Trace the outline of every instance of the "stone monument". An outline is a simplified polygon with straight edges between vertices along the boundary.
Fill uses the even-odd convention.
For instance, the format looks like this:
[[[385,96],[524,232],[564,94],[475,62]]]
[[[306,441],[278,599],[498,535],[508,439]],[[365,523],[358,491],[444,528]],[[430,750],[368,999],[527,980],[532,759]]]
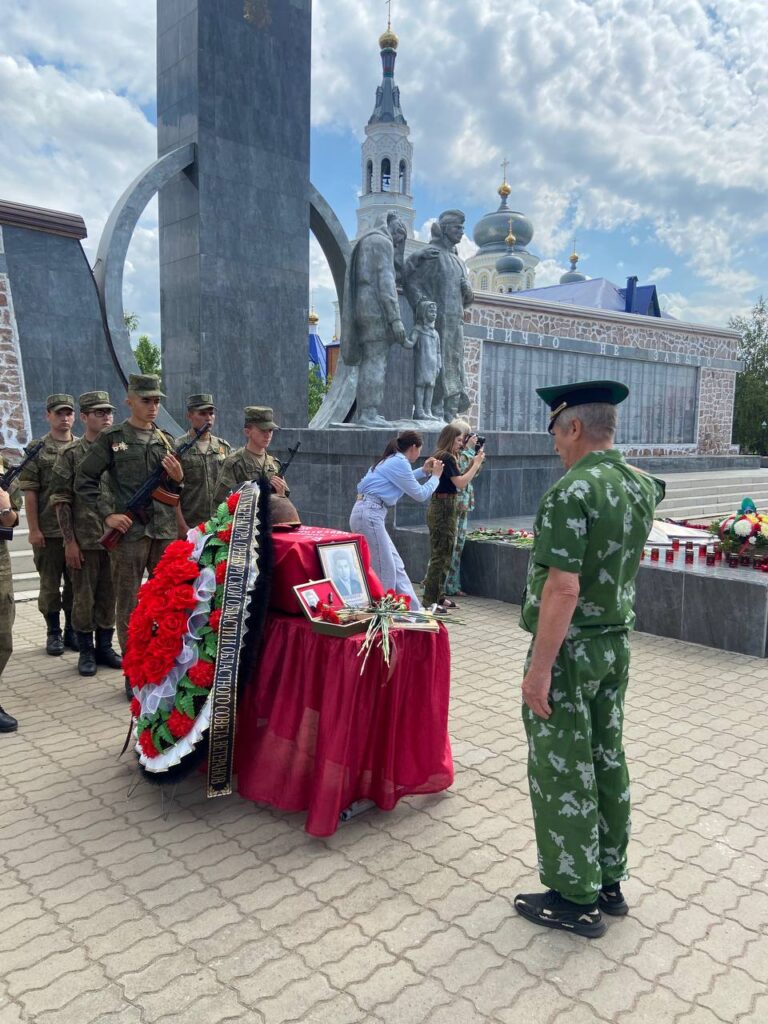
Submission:
[[[159,195],[160,267],[164,383],[171,415],[184,422],[183,399],[190,389],[214,392],[220,404],[217,429],[237,445],[242,437],[242,408],[251,403],[273,406],[280,425],[305,426],[307,419],[307,370],[306,329],[309,282],[309,168],[311,0],[157,0],[158,153],[160,157],[187,144],[196,143],[196,164],[161,187]]]

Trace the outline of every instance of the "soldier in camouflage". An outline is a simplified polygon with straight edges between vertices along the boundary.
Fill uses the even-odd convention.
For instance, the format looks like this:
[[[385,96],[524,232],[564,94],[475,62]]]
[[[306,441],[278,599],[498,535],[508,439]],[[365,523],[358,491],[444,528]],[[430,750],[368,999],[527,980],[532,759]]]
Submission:
[[[635,579],[657,505],[664,496],[664,484],[629,465],[613,446],[617,418],[616,405],[625,399],[629,389],[614,381],[591,381],[537,390],[551,410],[549,429],[567,473],[544,494],[537,517],[520,624],[533,635],[522,686],[523,718],[529,745],[528,770],[541,880],[549,891],[516,896],[517,912],[537,924],[595,938],[606,931],[601,911],[619,917],[629,911],[619,883],[627,877],[627,851],[630,824],[629,779],[622,741],[624,700],[629,670],[629,633],[634,623]]]
[[[98,664],[115,669],[121,668],[121,659],[112,647],[115,619],[115,596],[109,554],[98,542],[104,531],[99,511],[87,504],[75,487],[77,469],[102,430],[112,426],[114,408],[106,391],[92,391],[80,395],[78,401],[81,421],[85,432],[81,438],[60,452],[53,469],[50,503],[55,507],[64,542],[66,563],[72,580],[73,595],[72,622],[77,635],[79,652],[78,669],[80,675],[90,677],[96,674]],[[101,502],[109,502],[107,477],[101,479]]]
[[[194,446],[180,457],[184,473],[184,485],[178,509],[179,537],[185,537],[189,529],[209,519],[215,511],[214,492],[221,469],[231,450],[229,443],[211,433],[215,422],[216,409],[212,395],[203,393],[189,396],[187,400],[187,416],[191,429],[177,440],[177,446],[191,440],[195,431],[208,424],[209,432],[203,435]]]
[[[163,485],[180,493],[184,472],[173,451],[172,437],[154,425],[161,399],[160,380],[156,375],[130,374],[126,401],[131,413],[129,418],[104,430],[93,443],[77,469],[75,487],[85,505],[98,511],[105,529],[116,529],[124,536],[110,554],[116,599],[116,624],[121,650],[125,655],[129,617],[136,604],[139,589],[145,570],[151,575],[166,547],[177,535],[176,508],[151,500],[145,511],[145,522],[126,514],[128,502],[156,468],[161,464],[167,475]],[[109,485],[106,500],[101,487],[101,479],[106,473]],[[133,696],[126,685],[127,695]]]
[[[12,652],[12,630],[15,618],[15,605],[13,591],[11,562],[6,539],[0,539],[0,681]],[[17,524],[20,505],[20,494],[17,480],[10,488],[10,494],[0,488],[0,526],[10,529]],[[15,732],[18,727],[18,721],[0,706],[0,733]],[[5,469],[0,457],[0,473]]]
[[[274,421],[272,408],[267,407],[249,406],[244,409],[244,430],[247,440],[246,445],[232,453],[223,463],[217,482],[214,494],[214,507],[224,500],[246,480],[255,480],[265,477],[269,479],[273,492],[282,496],[288,496],[290,492],[284,480],[278,475],[280,471],[280,462],[266,451],[276,429],[280,429]]]
[[[46,405],[50,431],[43,439],[44,446],[40,454],[25,467],[18,479],[20,488],[24,492],[29,530],[29,541],[33,549],[34,563],[40,577],[38,607],[47,623],[46,653],[55,657],[63,654],[65,646],[76,651],[76,640],[71,621],[72,597],[71,579],[66,566],[63,538],[55,510],[50,501],[52,472],[58,453],[73,442],[72,428],[74,421],[74,398],[67,394],[55,394],[48,397]],[[62,637],[60,613],[63,606],[65,616],[65,629]]]

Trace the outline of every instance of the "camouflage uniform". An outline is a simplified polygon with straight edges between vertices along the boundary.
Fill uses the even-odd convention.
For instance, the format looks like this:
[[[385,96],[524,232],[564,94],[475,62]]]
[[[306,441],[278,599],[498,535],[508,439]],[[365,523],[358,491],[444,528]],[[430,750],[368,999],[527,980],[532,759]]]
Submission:
[[[93,633],[95,629],[113,629],[115,621],[115,596],[109,554],[98,542],[105,530],[99,511],[85,502],[81,493],[75,489],[76,472],[93,444],[82,437],[59,453],[53,471],[50,500],[52,505],[65,504],[72,508],[74,534],[83,556],[82,568],[70,572],[73,591],[72,622],[76,631]],[[103,476],[100,482],[100,505],[109,504],[108,481]]]
[[[71,445],[73,441],[56,441],[49,434],[43,440],[45,445],[39,455],[26,466],[18,478],[19,487],[24,491],[37,493],[39,527],[45,538],[45,547],[33,546],[34,563],[40,577],[38,607],[43,616],[58,615],[63,607],[68,622],[71,614],[72,604],[72,587],[69,572],[66,567],[63,539],[54,507],[50,500],[53,469],[59,453]],[[37,444],[37,439],[30,444]]]
[[[258,456],[244,447],[235,451],[224,460],[216,484],[214,495],[214,507],[226,499],[229,494],[240,486],[245,481],[258,479],[262,476],[271,477],[279,473],[281,466],[280,461],[266,451]]]
[[[436,602],[441,603],[446,595],[446,585],[451,566],[457,531],[457,504],[460,493],[450,481],[459,474],[456,461],[453,457],[445,456],[441,482],[430,500],[427,510],[427,519],[430,541],[430,558],[424,581],[424,604],[427,608]]]
[[[544,721],[524,705],[523,716],[529,747],[528,771],[542,883],[576,904],[593,904],[600,888],[627,878],[627,850],[630,822],[629,779],[622,742],[623,712],[629,665],[629,633],[634,623],[635,578],[656,507],[665,492],[663,483],[629,468],[620,452],[613,449],[584,455],[543,497],[534,527],[535,541],[531,555],[520,625],[536,635],[543,589],[550,567],[580,576],[580,594],[570,627],[552,669],[551,716]]]
[[[15,605],[13,592],[11,559],[6,540],[2,539],[0,543],[0,679],[12,653],[12,631],[15,618]],[[17,480],[11,487],[9,496],[11,505],[17,512],[21,506],[20,493]],[[0,472],[4,471],[3,461],[0,456]]]
[[[198,442],[180,458],[184,473],[184,488],[181,495],[180,505],[183,518],[190,528],[208,520],[215,510],[214,493],[220,473],[231,450],[229,443],[214,435],[205,434],[204,441],[209,442],[203,450]],[[189,431],[176,441],[177,446],[194,438],[194,431]]]
[[[173,448],[171,436],[154,426],[148,440],[144,441],[138,431],[126,420],[103,430],[87,451],[77,470],[75,487],[85,506],[97,510],[102,522],[111,514],[124,513],[131,498]],[[139,588],[145,571],[152,573],[166,547],[177,535],[175,508],[152,500],[147,509],[147,523],[136,520],[110,554],[116,601],[116,623],[119,641],[124,655],[126,647],[128,622],[136,602]],[[101,487],[101,477],[107,473],[109,486],[105,494]]]

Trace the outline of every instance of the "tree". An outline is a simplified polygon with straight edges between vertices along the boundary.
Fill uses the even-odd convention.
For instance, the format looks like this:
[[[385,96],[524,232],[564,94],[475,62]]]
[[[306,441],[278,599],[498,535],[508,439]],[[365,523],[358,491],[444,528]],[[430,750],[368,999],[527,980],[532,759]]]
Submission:
[[[139,319],[137,314],[130,312],[124,312],[123,316],[124,324],[130,333],[138,329]]]
[[[330,375],[324,380],[314,364],[310,364],[308,372],[308,415],[310,421],[318,411],[331,385],[331,379]]]
[[[735,391],[733,433],[733,441],[746,453],[768,454],[768,306],[761,295],[748,317],[740,316],[732,317],[728,325],[741,334],[739,357],[744,362],[744,369],[737,375]]]
[[[147,334],[142,334],[139,338],[134,354],[140,370],[143,374],[154,374],[159,375],[161,370],[161,353],[159,347],[153,344]]]

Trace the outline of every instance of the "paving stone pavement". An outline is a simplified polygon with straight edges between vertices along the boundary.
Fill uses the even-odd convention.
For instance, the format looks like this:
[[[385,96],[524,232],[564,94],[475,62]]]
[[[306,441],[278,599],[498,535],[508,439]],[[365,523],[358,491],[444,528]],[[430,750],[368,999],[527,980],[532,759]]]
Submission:
[[[74,654],[52,659],[42,652],[42,620],[32,604],[19,606],[16,651],[3,683],[2,702],[22,720],[19,734],[0,738],[0,1024],[185,1024],[310,1022],[314,1024],[513,1024],[766,1024],[768,1009],[768,662],[635,634],[626,730],[634,799],[629,918],[608,920],[608,934],[596,941],[537,929],[515,915],[511,900],[519,889],[538,888],[518,692],[527,639],[517,626],[517,609],[494,601],[462,600],[465,625],[451,627],[453,658],[451,729],[456,767],[455,787],[443,795],[405,799],[392,813],[368,812],[323,841],[305,835],[302,815],[279,813],[234,797],[207,801],[199,778],[182,783],[169,810],[155,788],[143,782],[129,795],[136,774],[129,756],[116,760],[128,725],[121,677],[103,670],[93,681],[76,676]]]

